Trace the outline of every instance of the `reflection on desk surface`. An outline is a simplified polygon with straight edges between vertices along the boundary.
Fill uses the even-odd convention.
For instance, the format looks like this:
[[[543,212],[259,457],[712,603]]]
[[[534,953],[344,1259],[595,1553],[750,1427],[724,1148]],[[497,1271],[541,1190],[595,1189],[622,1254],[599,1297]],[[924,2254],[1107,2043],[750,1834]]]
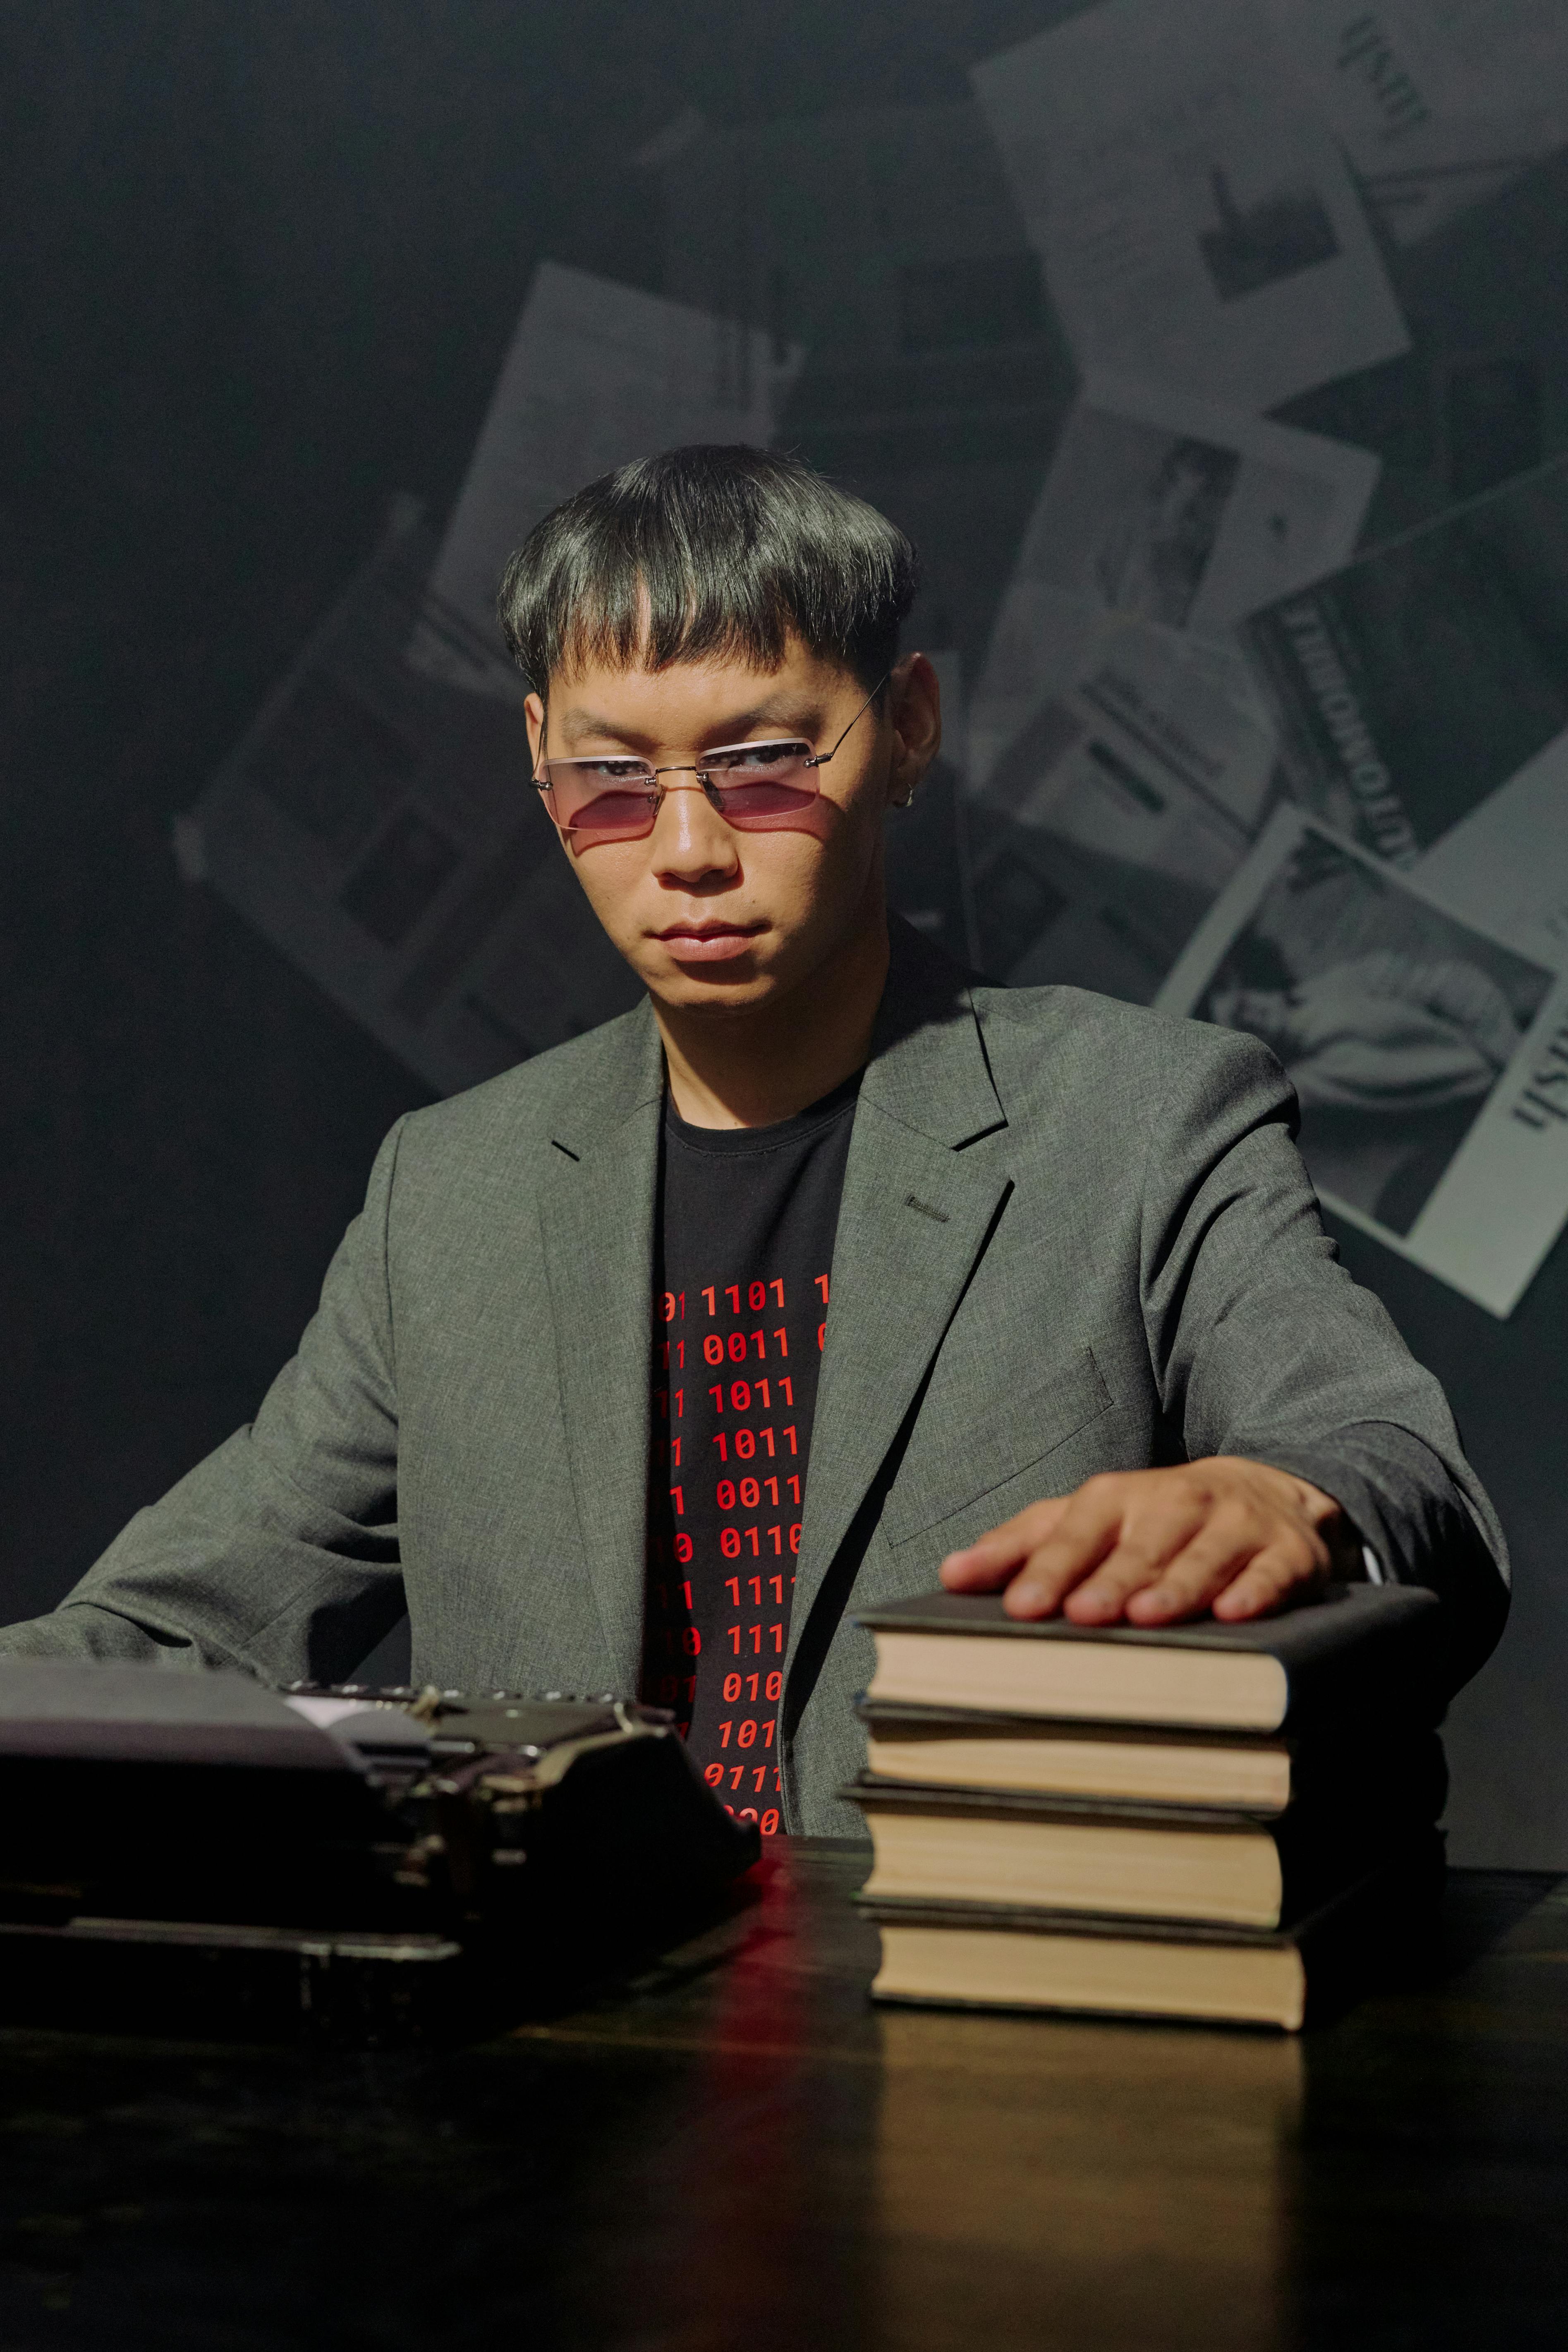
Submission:
[[[480,2046],[347,2056],[0,2030],[0,2345],[213,2352],[213,2346],[489,2348],[501,2331],[574,2352],[797,2352],[797,2347],[1164,2352],[1164,2347],[1558,2347],[1568,2276],[1568,1881],[1462,1873],[1451,1882],[1446,1943],[1429,1983],[1377,1993],[1339,2022],[1297,2042],[1256,2033],[870,2007],[876,1938],[847,1901],[868,1864],[863,1849],[780,1841],[748,1906],[620,1990]]]
[[[963,2302],[979,2341],[1006,2341],[1015,2315],[1028,2309],[1044,2345],[1192,2343],[1218,2351],[1290,2345],[1292,2315],[1279,2305],[1289,2279],[1295,2152],[1301,2108],[1302,2045],[1290,2036],[1135,2030],[1113,2022],[1020,2039],[1017,2020],[889,2011],[884,2026],[887,2065],[877,2117],[875,2224],[887,2343],[940,2342],[923,2332],[923,2315]]]

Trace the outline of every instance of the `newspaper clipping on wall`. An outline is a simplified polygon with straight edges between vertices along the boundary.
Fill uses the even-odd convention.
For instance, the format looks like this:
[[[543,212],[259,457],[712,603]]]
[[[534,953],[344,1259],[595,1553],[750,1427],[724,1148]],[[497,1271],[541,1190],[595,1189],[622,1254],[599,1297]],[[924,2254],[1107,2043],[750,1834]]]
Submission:
[[[970,722],[970,772],[977,788],[1046,695],[1072,681],[1100,614],[1111,611],[1210,637],[1226,637],[1241,617],[1349,562],[1380,472],[1375,455],[1324,437],[1258,420],[1217,403],[1100,373],[1089,378],[1065,427],[997,614]]]
[[[1252,616],[1243,626],[1242,638],[1276,704],[1291,784],[1309,807],[1382,856],[1409,864],[1568,727],[1568,460],[1561,459],[1476,499]]]
[[[1285,56],[1333,130],[1385,235],[1399,246],[1413,246],[1474,205],[1497,194],[1568,142],[1568,12],[1559,0],[1271,0]]]
[[[381,549],[357,577],[177,830],[176,845],[188,876],[207,881],[289,960],[438,1093],[470,1086],[630,1006],[638,988],[595,920],[531,787],[522,715],[516,706],[416,672],[404,656],[437,546],[411,503],[400,503]]]
[[[1066,425],[1001,604],[969,720],[969,778],[975,808],[975,911],[986,965],[1021,982],[1061,979],[1148,1002],[1214,898],[1246,855],[1278,793],[1272,723],[1231,635],[1246,613],[1349,558],[1379,473],[1370,452],[1255,419],[1205,399],[1100,373],[1089,378]]]
[[[1291,789],[1308,808],[1378,856],[1420,871],[1424,887],[1453,908],[1553,960],[1568,950],[1568,460],[1557,460],[1479,498],[1248,619],[1241,635],[1276,709]]]
[[[1277,793],[1273,739],[1235,651],[1128,614],[1090,614],[1075,601],[1076,656],[1068,674],[1037,705],[986,772],[984,792],[970,806],[975,919],[984,969],[1018,985],[1063,982],[1146,1003],[1152,1000],[1194,929],[1245,856]]]
[[[1253,0],[1205,0],[1203,8],[1173,8],[1168,0],[1108,0],[973,68],[972,78],[1080,369],[1111,368],[1226,399],[1248,411],[1265,411],[1310,388],[1405,352],[1410,339],[1352,176],[1322,112],[1282,66],[1268,13]]]
[[[1288,1071],[1300,1101],[1302,1155],[1324,1203],[1500,1318],[1510,1314],[1568,1215],[1568,981],[1434,902],[1419,884],[1288,806],[1280,808],[1195,935],[1157,999],[1163,1008],[1251,1033],[1271,1046]]]
[[[526,690],[502,643],[495,618],[495,596],[507,560],[535,523],[578,488],[620,464],[686,443],[770,443],[784,398],[803,364],[803,351],[754,328],[551,261],[535,275],[431,577],[426,604],[411,642],[410,656],[418,667],[458,687],[519,700]]]
[[[1423,887],[1453,910],[1544,961],[1568,969],[1568,733],[1559,735],[1443,836],[1422,858],[1418,869]]]

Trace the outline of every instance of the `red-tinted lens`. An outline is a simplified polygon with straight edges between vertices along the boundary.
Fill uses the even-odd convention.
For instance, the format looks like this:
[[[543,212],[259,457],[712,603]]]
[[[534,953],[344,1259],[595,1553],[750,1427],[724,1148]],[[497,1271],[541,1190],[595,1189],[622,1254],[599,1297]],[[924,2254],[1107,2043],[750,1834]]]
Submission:
[[[653,796],[647,793],[600,793],[578,806],[562,821],[571,832],[592,831],[595,833],[633,835],[650,828],[654,816]]]
[[[806,744],[790,742],[726,747],[704,756],[700,772],[707,790],[728,822],[740,829],[770,829],[795,824],[821,799],[817,778]],[[580,848],[601,841],[646,837],[655,824],[660,792],[657,777],[639,762],[597,760],[550,761],[542,772],[548,780],[547,805],[553,820]]]
[[[764,826],[797,814],[819,796],[814,771],[803,770],[797,781],[775,780],[719,784],[719,797],[726,821],[740,828]]]
[[[605,772],[608,763],[551,762],[545,772],[549,781],[548,803],[552,817],[562,829],[574,835],[590,835],[597,838],[634,837],[652,828],[658,791],[646,771],[636,771],[621,779]]]
[[[703,769],[718,796],[726,820],[738,827],[759,829],[787,824],[820,796],[816,771],[810,763],[807,745],[790,743],[731,747],[704,756]]]

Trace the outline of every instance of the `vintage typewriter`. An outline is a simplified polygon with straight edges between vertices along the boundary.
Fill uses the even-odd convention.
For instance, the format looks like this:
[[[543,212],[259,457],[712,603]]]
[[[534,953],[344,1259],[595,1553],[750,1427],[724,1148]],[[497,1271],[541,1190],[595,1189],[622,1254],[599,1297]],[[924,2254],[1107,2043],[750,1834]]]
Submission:
[[[137,1665],[0,1660],[0,2023],[43,2021],[203,2032],[313,2031],[368,2042],[462,2030],[574,1999],[702,1922],[759,1854],[756,1829],[733,1821],[700,1780],[668,1715],[615,1698],[298,1686],[276,1692],[233,1673],[190,1674]]]

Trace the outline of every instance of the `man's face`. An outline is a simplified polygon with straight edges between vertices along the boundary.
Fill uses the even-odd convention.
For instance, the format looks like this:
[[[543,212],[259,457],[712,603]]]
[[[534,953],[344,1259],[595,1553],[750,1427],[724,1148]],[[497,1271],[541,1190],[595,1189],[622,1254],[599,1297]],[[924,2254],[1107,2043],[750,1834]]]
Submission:
[[[784,995],[883,918],[882,823],[889,801],[910,791],[941,740],[934,674],[920,655],[902,662],[882,706],[859,711],[868,693],[858,678],[793,641],[780,667],[764,672],[731,658],[677,663],[658,672],[592,663],[553,681],[548,714],[548,756],[555,761],[612,753],[689,771],[660,778],[667,790],[651,833],[640,839],[563,845],[605,930],[658,1001],[674,1010],[748,1011]],[[835,758],[815,772],[821,792],[788,829],[754,832],[731,827],[689,772],[705,750],[792,737],[826,752],[850,729]],[[531,733],[537,751],[540,704],[530,697]]]

